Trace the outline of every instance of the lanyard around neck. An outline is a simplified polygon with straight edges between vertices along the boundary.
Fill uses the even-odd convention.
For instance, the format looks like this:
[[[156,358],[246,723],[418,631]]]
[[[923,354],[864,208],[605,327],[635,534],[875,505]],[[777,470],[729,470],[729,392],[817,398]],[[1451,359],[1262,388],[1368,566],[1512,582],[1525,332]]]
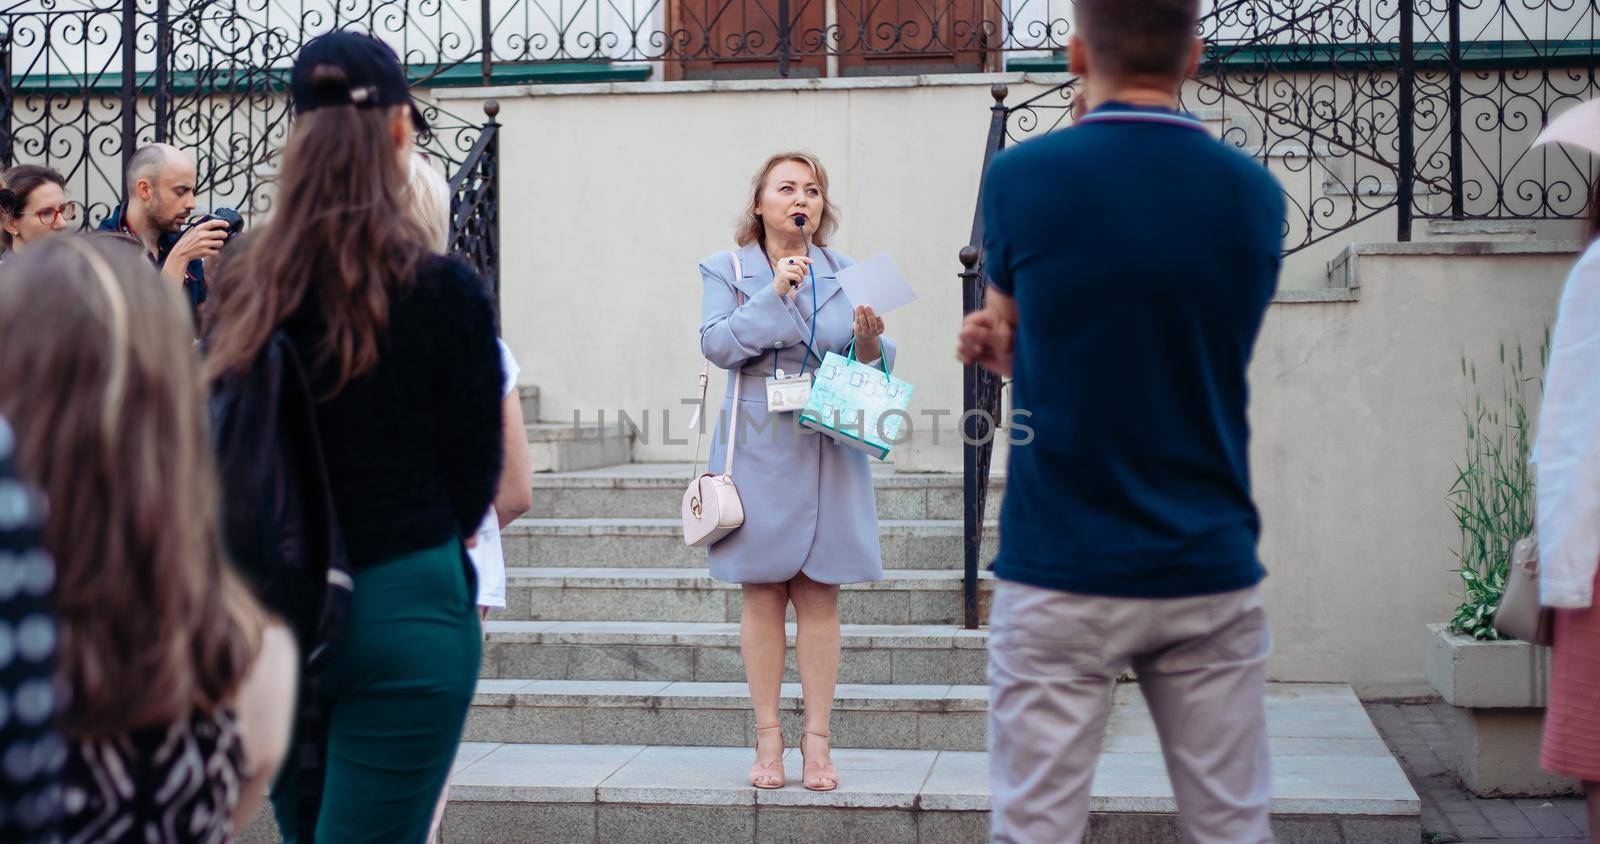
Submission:
[[[808,266],[809,278],[813,304],[810,322],[810,339],[803,342],[805,349],[805,354],[799,375],[804,376],[807,371],[815,339],[818,308],[817,285],[814,267]],[[773,368],[774,372],[774,378],[778,377],[779,370],[778,361],[781,350],[774,350]],[[774,263],[774,273],[777,267]]]

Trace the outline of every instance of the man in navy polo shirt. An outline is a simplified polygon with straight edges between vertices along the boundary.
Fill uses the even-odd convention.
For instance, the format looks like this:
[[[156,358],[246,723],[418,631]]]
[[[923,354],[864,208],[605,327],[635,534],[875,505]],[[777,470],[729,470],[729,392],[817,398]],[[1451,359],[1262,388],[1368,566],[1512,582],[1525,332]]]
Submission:
[[[1094,108],[1073,127],[1004,151],[991,164],[983,189],[987,306],[966,319],[957,355],[1002,374],[1014,374],[1014,404],[1030,411],[1035,440],[1010,452],[989,651],[993,841],[1075,843],[1085,834],[1092,781],[1115,678],[1132,666],[1158,728],[1187,840],[1204,844],[1269,842],[1270,770],[1264,718],[1265,662],[1270,645],[1258,584],[1265,573],[1256,555],[1259,521],[1249,486],[1246,368],[1279,271],[1284,203],[1279,185],[1258,163],[1213,138],[1201,123],[1178,111],[1178,90],[1200,61],[1197,0],[1075,0],[1077,35],[1069,42],[1070,62]]]

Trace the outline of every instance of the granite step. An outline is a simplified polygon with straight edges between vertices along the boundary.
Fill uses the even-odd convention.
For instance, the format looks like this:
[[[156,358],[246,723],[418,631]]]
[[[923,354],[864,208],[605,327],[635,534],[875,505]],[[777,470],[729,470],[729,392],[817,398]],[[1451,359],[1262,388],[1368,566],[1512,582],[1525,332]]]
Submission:
[[[648,744],[682,746],[754,746],[754,720],[745,682],[721,683],[491,679],[479,681],[464,735],[465,740],[545,744]],[[834,746],[891,749],[978,751],[985,749],[986,685],[925,684],[921,685],[842,685],[836,690],[831,727]],[[789,742],[799,741],[803,707],[800,684],[784,684],[779,712]]]
[[[683,540],[680,518],[609,518],[575,519],[517,519],[501,533],[508,566],[556,567],[579,561],[592,566],[678,568],[705,567],[706,550],[688,547]],[[963,564],[962,521],[956,520],[881,520],[879,524],[884,568],[905,569],[961,569]],[[998,531],[994,522],[985,525],[982,562],[987,563],[997,546]]]
[[[631,460],[634,435],[632,430],[616,424],[575,426],[569,423],[530,421],[526,426],[532,464],[534,473],[570,472],[614,465]]]
[[[649,620],[683,622],[737,622],[740,617],[743,596],[739,585],[715,580],[702,568],[602,568],[514,567],[507,569],[507,608],[494,614],[499,620]],[[839,612],[842,622],[857,624],[956,624],[963,621],[963,571],[951,569],[933,570],[889,569],[882,581],[846,585],[840,588]],[[979,572],[980,621],[985,620],[994,581],[990,572]]]
[[[545,519],[578,519],[603,514],[617,518],[674,518],[679,512],[682,494],[694,467],[680,463],[642,463],[619,465],[581,471],[537,474],[534,479],[531,517]],[[882,464],[872,465],[878,518],[888,520],[960,520],[963,516],[963,479],[959,473],[904,473]],[[997,520],[1004,491],[1005,476],[992,476],[986,503],[987,520]]]
[[[444,842],[615,844],[678,842],[725,844],[806,841],[951,844],[986,842],[990,801],[987,755],[983,752],[839,747],[831,754],[841,773],[840,789],[826,794],[799,788],[801,759],[792,747],[785,756],[788,787],[758,792],[745,781],[752,756],[748,747],[666,746],[653,741],[630,744],[463,743],[453,770],[443,836]],[[1274,783],[1274,828],[1280,841],[1413,844],[1421,838],[1420,800],[1347,685],[1271,684],[1266,697]],[[1135,687],[1118,687],[1094,781],[1090,841],[1162,844],[1181,841],[1175,805],[1154,728]]]
[[[677,682],[744,682],[737,623],[546,621],[486,621],[482,678],[524,678],[536,680],[619,680]],[[838,682],[846,684],[985,684],[987,629],[968,630],[952,625],[846,625],[842,626],[842,657]],[[793,649],[795,627],[787,625],[789,647],[785,682],[798,682]]]

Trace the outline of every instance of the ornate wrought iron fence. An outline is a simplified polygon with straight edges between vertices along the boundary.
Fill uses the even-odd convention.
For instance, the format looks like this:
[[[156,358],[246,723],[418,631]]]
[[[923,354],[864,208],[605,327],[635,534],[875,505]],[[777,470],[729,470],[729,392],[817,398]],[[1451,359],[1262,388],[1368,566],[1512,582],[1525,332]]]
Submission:
[[[1201,33],[1209,45],[1200,74],[1182,91],[1183,106],[1210,124],[1221,139],[1256,158],[1280,179],[1287,203],[1283,245],[1286,254],[1297,252],[1392,212],[1395,239],[1409,240],[1417,220],[1572,220],[1592,216],[1589,187],[1597,176],[1596,157],[1561,146],[1529,148],[1538,131],[1560,110],[1600,94],[1600,0],[1217,0],[1202,20]],[[996,86],[984,164],[1008,144],[1070,125],[1079,82],[1070,79],[1009,106],[1006,86]],[[992,444],[969,446],[965,470],[967,601],[973,607]],[[962,252],[963,302],[969,312],[983,302],[982,221],[975,217],[972,240]],[[968,370],[964,388],[966,409],[998,412],[1000,379],[983,370]]]
[[[1597,160],[1561,146],[1530,147],[1531,141],[1555,113],[1600,94],[1596,71],[1600,56],[1600,6],[1593,0],[1414,0],[1411,101],[1404,128],[1413,143],[1410,161],[1400,163],[1423,188],[1401,217],[1440,219],[1560,219],[1586,216]]]
[[[68,9],[49,2],[19,3],[0,13],[0,163],[46,163],[67,175],[69,191],[89,209],[84,225],[98,224],[123,197],[125,165],[139,146],[160,140],[189,150],[197,161],[201,205],[236,207],[248,216],[270,212],[279,153],[289,133],[291,111],[285,92],[287,71],[300,45],[316,35],[342,27],[374,32],[406,52],[417,88],[475,57],[476,49],[437,31],[420,46],[416,20],[404,13],[420,5],[409,0],[339,1],[288,13],[274,0],[100,0]],[[497,124],[454,115],[421,96],[420,103],[432,126],[418,145],[443,163],[465,211],[452,214],[452,240],[488,279],[497,280]]]

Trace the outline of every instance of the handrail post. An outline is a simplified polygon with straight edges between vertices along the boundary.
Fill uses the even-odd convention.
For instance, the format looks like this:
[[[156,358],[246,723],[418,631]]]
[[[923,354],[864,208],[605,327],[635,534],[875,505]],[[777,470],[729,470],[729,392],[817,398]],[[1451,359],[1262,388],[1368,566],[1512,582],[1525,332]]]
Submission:
[[[987,477],[980,478],[980,454],[979,436],[973,431],[978,401],[979,368],[975,365],[965,365],[963,373],[963,417],[958,430],[963,439],[963,622],[966,629],[975,629],[979,626],[978,577]],[[962,281],[963,313],[970,313],[979,308],[981,273],[978,268],[979,248],[969,245],[960,250],[959,259],[963,267],[960,276]]]
[[[981,622],[978,582],[990,461],[997,425],[996,410],[990,394],[995,394],[995,375],[975,366],[965,366],[963,374],[963,415],[958,430],[963,440],[963,619],[966,629],[976,629]],[[981,250],[984,234],[984,223],[981,210],[983,182],[980,178],[979,204],[975,210],[970,243],[960,251],[963,315],[982,308],[985,300]],[[1004,102],[1009,93],[1006,84],[995,84],[991,89],[992,100],[990,130],[986,139],[983,161],[984,177],[992,159],[1004,145],[1009,112]],[[987,429],[983,427],[987,414]]]

